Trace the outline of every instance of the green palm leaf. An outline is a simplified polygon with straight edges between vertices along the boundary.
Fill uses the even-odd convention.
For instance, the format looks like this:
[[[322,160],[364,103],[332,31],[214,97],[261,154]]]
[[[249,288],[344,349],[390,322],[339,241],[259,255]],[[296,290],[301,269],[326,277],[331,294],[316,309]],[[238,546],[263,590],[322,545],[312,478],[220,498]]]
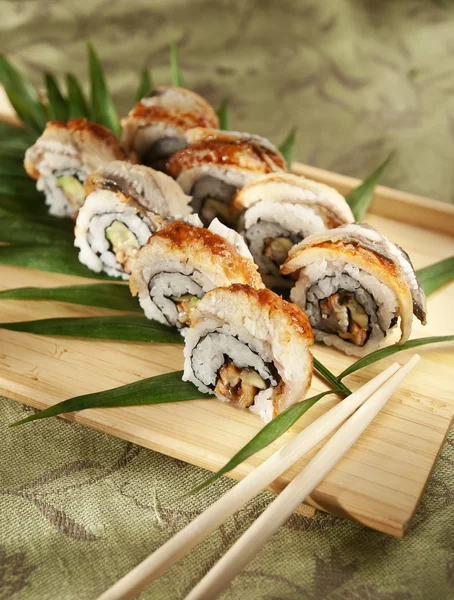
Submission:
[[[4,55],[0,55],[0,82],[4,87],[6,93],[12,105],[20,119],[27,125],[39,133],[44,129],[47,120],[45,110],[32,86],[26,82],[22,76],[9,61]]]
[[[346,196],[346,200],[350,207],[356,221],[361,221],[366,213],[372,200],[375,188],[383,173],[393,156],[392,154],[387,157],[375,171],[365,179],[363,183],[353,190]]]
[[[339,389],[344,396],[348,396],[353,392],[338,380],[336,376],[326,367],[317,359],[313,355],[313,362],[315,370],[326,380],[334,387]]]
[[[10,196],[25,197],[39,201],[42,201],[42,195],[36,189],[35,182],[22,176],[2,176],[0,179],[0,195]]]
[[[182,337],[173,329],[156,321],[149,320],[141,316],[129,316],[124,315],[119,316],[76,318],[59,318],[9,323],[0,323],[0,328],[30,333],[38,335],[43,335],[128,341],[162,343],[183,343]]]
[[[10,123],[0,121],[0,148],[20,148],[25,150],[35,142],[37,137],[36,133]]]
[[[26,214],[30,217],[39,216],[46,216],[48,213],[46,206],[44,204],[43,197],[12,195],[4,195],[0,195],[0,211],[2,214],[15,215],[13,214],[21,215]]]
[[[50,216],[35,216],[33,220],[20,214],[9,213],[0,209],[0,241],[3,242],[25,244],[31,243],[44,244],[54,244],[65,243],[72,245],[74,236],[73,231],[74,224],[68,219],[60,219]]]
[[[90,111],[81,86],[76,78],[73,74],[66,74],[66,82],[68,98],[68,119],[77,118],[90,118]]]
[[[145,67],[142,71],[141,74],[139,85],[136,95],[136,101],[138,102],[147,94],[153,89],[153,83],[151,75],[148,68]]]
[[[170,57],[172,76],[172,84],[175,86],[184,87],[184,83],[182,74],[180,69],[178,53],[177,47],[175,43],[171,43]]]
[[[119,407],[145,405],[185,401],[206,398],[210,397],[203,394],[191,383],[182,381],[182,371],[178,371],[145,379],[110,390],[80,396],[63,401],[37,413],[10,425],[15,426],[32,421],[90,408],[109,407]]]
[[[289,133],[280,145],[279,149],[286,161],[289,170],[290,170],[293,158],[295,144],[297,131],[296,127],[293,127]]]
[[[424,292],[427,296],[446,284],[454,278],[454,256],[453,256],[421,269],[416,272],[419,281]]]
[[[114,134],[118,136],[121,130],[115,106],[109,91],[101,64],[92,45],[88,43],[88,52],[91,90],[92,119],[97,123],[101,124],[110,129]]]
[[[449,335],[445,336],[437,336],[422,338],[417,338],[406,342],[400,345],[394,345],[383,348],[373,352],[360,359],[351,365],[346,369],[337,377],[337,381],[341,382],[342,379],[358,370],[370,365],[378,361],[391,356],[396,353],[421,346],[435,343],[448,342],[454,341],[454,335]]]
[[[58,245],[38,244],[19,244],[12,246],[0,246],[0,264],[5,264],[24,267],[46,271],[106,280],[114,279],[102,273],[96,273],[90,270],[79,262],[77,251],[72,244],[64,243],[59,243]]]
[[[229,130],[229,110],[227,100],[228,99],[224,98],[221,105],[217,111],[217,113],[219,120],[219,129],[224,130]]]
[[[45,73],[45,80],[49,104],[48,107],[48,111],[50,119],[64,123],[68,120],[68,105],[61,92],[55,77],[49,73]]]
[[[5,156],[0,162],[0,179],[12,177],[25,177],[29,182],[28,176],[24,169],[22,161],[8,156]]]
[[[94,284],[71,286],[65,286],[53,288],[21,288],[3,291],[0,292],[0,299],[42,300],[55,301],[90,306],[135,312],[142,312],[137,299],[132,297],[128,286],[114,283],[108,283],[104,284]]]

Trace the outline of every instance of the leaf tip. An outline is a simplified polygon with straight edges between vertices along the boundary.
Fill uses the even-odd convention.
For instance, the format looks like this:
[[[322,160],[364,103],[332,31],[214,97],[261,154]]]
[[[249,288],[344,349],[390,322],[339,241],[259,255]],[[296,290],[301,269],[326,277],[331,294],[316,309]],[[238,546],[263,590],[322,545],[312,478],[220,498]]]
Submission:
[[[177,43],[174,41],[172,41],[170,47],[170,59],[172,74],[172,85],[180,87],[183,87],[184,83],[179,64],[179,60]]]
[[[290,168],[293,157],[293,153],[297,131],[297,127],[294,125],[286,137],[280,145],[279,150],[283,156]]]
[[[32,420],[34,420],[35,415],[31,415],[27,417],[14,422],[10,424],[9,425],[10,428],[16,427],[20,425],[24,424]]]

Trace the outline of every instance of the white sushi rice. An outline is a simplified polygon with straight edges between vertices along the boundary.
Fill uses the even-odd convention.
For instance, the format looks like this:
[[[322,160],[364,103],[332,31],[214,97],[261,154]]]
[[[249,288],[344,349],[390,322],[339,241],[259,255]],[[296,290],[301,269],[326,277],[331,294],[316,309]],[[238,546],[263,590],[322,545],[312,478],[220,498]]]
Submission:
[[[208,164],[190,168],[183,172],[178,176],[177,180],[184,192],[192,196],[191,205],[194,211],[199,213],[204,223],[208,225],[212,219],[212,209],[205,208],[205,200],[208,198],[217,200],[228,206],[237,190],[251,181],[253,177],[247,170],[229,166],[222,166]]]
[[[208,229],[212,232],[222,237],[230,243],[240,255],[244,258],[250,259],[254,261],[253,255],[251,253],[242,235],[222,223],[216,218],[210,223]]]
[[[216,320],[207,320],[188,330],[185,337],[185,347],[184,351],[185,359],[183,381],[192,381],[203,393],[214,394],[213,389],[216,384],[219,370],[225,361],[227,355],[238,368],[252,368],[266,381],[270,382],[270,387],[258,393],[249,409],[260,416],[265,422],[269,422],[273,417],[274,406],[273,401],[278,383],[270,372],[266,363],[271,363],[273,358],[268,345],[262,343],[247,332],[246,328],[233,328],[226,324],[222,325]],[[215,394],[222,401],[227,402],[225,397]]]
[[[265,201],[269,203],[287,203],[306,206],[316,213],[325,218],[333,218],[340,223],[353,223],[354,219],[350,208],[342,195],[333,188],[306,178],[288,173],[277,175],[273,173],[259,177],[254,183],[243,190],[237,199],[238,206],[247,209],[261,201]]]
[[[107,190],[95,190],[87,198],[77,217],[75,232],[75,246],[80,249],[79,254],[79,261],[95,272],[103,271],[111,276],[129,279],[129,273],[125,272],[123,266],[117,260],[106,237],[106,229],[115,221],[120,221],[134,234],[140,246],[145,244],[157,226],[149,218],[139,215],[134,205],[121,201],[117,195]]]
[[[134,139],[134,149],[141,157],[152,144],[159,140],[167,138],[176,138],[185,141],[184,135],[184,131],[177,128],[164,122],[157,121],[147,125],[137,130]]]
[[[263,200],[254,205],[245,212],[244,217],[244,222],[246,231],[260,220],[278,224],[289,232],[294,234],[298,234],[301,238],[316,232],[325,231],[326,227],[321,216],[308,206],[287,203],[271,202]]]
[[[218,285],[209,275],[178,260],[174,260],[168,255],[161,258],[154,259],[152,264],[142,269],[141,275],[147,286],[139,292],[139,302],[147,318],[157,320],[163,323],[178,327],[182,326],[178,318],[178,312],[174,302],[171,297],[177,297],[189,294],[201,298],[206,293]],[[242,255],[252,259],[244,241],[238,233],[228,228],[215,219],[208,229],[225,238],[231,243],[241,247]],[[183,336],[186,332],[186,327],[181,330]]]
[[[256,263],[263,277],[272,276],[272,285],[278,285],[285,286],[289,279],[281,275],[279,267],[272,259],[264,254],[265,240],[281,237],[290,238],[295,245],[310,234],[327,230],[322,218],[314,209],[309,206],[281,202],[270,202],[266,200],[262,200],[253,205],[245,213],[243,218],[244,226],[243,235],[247,242]],[[266,279],[269,286],[271,280]]]
[[[148,287],[139,293],[139,302],[147,318],[157,320],[162,323],[181,327],[178,317],[178,312],[174,302],[171,297],[177,297],[189,294],[201,298],[205,292],[212,289],[213,285],[207,276],[188,265],[184,265],[179,261],[171,261],[167,256],[155,261],[152,266],[143,270],[142,275]]]
[[[174,257],[171,252],[162,252],[152,253],[152,258],[147,254],[148,246],[141,253],[133,275],[132,284],[133,293],[138,295],[139,302],[147,318],[157,320],[162,323],[180,328],[180,332],[184,337],[187,324],[178,312],[176,302],[173,298],[188,295],[195,296],[200,299],[209,291],[217,287],[228,285],[232,282],[229,274],[224,272],[222,260],[205,264],[203,257],[189,257],[185,254]],[[214,219],[208,230],[224,238],[237,250],[238,254],[252,261],[252,257],[242,237],[237,233]],[[202,226],[196,214],[187,216],[184,220],[196,226]],[[220,268],[215,268],[218,263]]]
[[[254,403],[248,408],[254,413],[261,417],[265,423],[272,421],[274,409],[273,403],[274,393],[274,388],[270,387],[269,388],[261,391],[255,396]]]
[[[279,283],[281,279],[284,286],[285,282],[285,277],[281,276],[279,266],[269,257],[264,254],[264,248],[265,240],[270,238],[275,239],[279,237],[288,237],[290,232],[278,224],[265,221],[260,221],[243,232],[243,233],[255,262],[259,268],[261,275],[265,278],[270,275],[274,277]]]
[[[362,356],[377,348],[384,339],[393,318],[399,314],[399,304],[394,292],[374,277],[355,266],[340,260],[327,261],[321,260],[306,266],[291,292],[291,299],[305,311],[313,327],[314,336],[328,345],[332,345],[351,355]],[[369,317],[369,324],[371,331],[367,342],[361,347],[342,339],[338,335],[328,333],[317,328],[317,324],[321,321],[319,301],[335,293],[341,289],[353,292],[357,300],[363,307]],[[341,328],[347,329],[348,323],[340,323]]]
[[[389,255],[392,256],[395,261],[402,270],[408,285],[411,291],[412,297],[417,304],[421,304],[424,312],[426,312],[426,299],[418,281],[416,273],[409,258],[400,247],[393,243],[374,229],[365,228],[361,228],[361,236],[376,244],[384,244]]]
[[[257,177],[256,173],[232,166],[221,166],[209,164],[204,164],[185,170],[177,177],[177,181],[180,185],[185,193],[190,194],[195,183],[205,177],[211,177],[219,180],[238,189],[243,187]]]
[[[426,309],[426,302],[424,294],[420,288],[416,274],[409,259],[400,247],[393,243],[374,228],[356,223],[349,223],[341,226],[333,230],[330,230],[328,238],[332,241],[341,240],[348,243],[349,239],[357,240],[373,252],[388,255],[399,267],[402,271],[409,287],[414,301],[422,306],[424,313]],[[306,244],[313,244],[325,240],[326,236],[322,233],[312,235],[310,240],[303,240],[298,249],[303,249]]]
[[[74,207],[68,201],[61,187],[58,186],[57,178],[61,176],[76,176],[83,184],[88,174],[88,170],[81,162],[78,157],[67,154],[55,154],[49,151],[39,165],[40,176],[37,181],[36,186],[37,190],[45,193],[45,202],[49,207],[49,214],[61,217],[74,215],[75,210],[81,207]]]

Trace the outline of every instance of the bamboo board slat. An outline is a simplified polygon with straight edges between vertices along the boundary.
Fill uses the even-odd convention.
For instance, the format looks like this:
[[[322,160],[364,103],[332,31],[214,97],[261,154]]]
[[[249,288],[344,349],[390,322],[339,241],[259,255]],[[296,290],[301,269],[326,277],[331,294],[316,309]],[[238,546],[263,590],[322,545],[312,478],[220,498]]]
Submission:
[[[421,349],[423,359],[366,432],[307,501],[311,505],[357,521],[381,531],[402,537],[417,506],[448,431],[454,415],[454,400],[452,396],[452,346],[431,346]],[[41,409],[72,396],[106,389],[183,367],[182,346],[46,337],[0,329],[0,394]],[[212,399],[164,405],[90,410],[68,415],[70,419],[213,471],[224,465],[263,425],[257,416]],[[387,189],[386,196],[387,207],[383,216],[383,203],[375,202],[367,220],[408,251],[416,267],[422,267],[452,254],[453,240],[446,233],[446,225],[452,217],[452,207],[436,204],[436,211],[431,211],[431,202]],[[43,318],[115,314],[111,310],[40,301],[1,301],[2,321],[16,321]],[[454,301],[454,285],[450,284],[432,296],[428,300],[428,325],[423,327],[415,323],[413,337],[452,333],[451,307]],[[86,282],[91,280],[0,265],[0,288],[7,289],[28,286],[49,287]],[[316,405],[289,431],[276,442],[238,467],[229,475],[241,479],[274,451],[338,401],[335,397],[328,397]],[[345,193],[355,180],[296,164],[294,169],[335,186]],[[352,360],[333,350],[316,346],[315,353],[334,373],[343,370]],[[347,382],[354,390],[388,364],[389,359],[350,376]],[[311,456],[309,455],[272,484],[271,490],[279,493]],[[309,396],[323,389],[325,385],[315,376]],[[30,435],[39,435],[40,422],[27,425]],[[399,221],[386,218],[391,206]],[[408,352],[397,356],[400,362],[408,358]]]

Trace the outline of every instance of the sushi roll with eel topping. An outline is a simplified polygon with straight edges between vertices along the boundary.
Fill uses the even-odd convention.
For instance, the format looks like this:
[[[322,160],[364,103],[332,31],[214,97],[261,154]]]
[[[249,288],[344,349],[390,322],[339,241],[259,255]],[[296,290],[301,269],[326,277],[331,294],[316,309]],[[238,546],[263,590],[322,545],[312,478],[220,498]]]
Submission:
[[[143,98],[139,102],[124,120],[122,124],[122,144],[128,155],[134,154],[140,162],[158,170],[163,170],[168,159],[173,153],[187,144],[184,134],[187,130],[199,126],[216,128],[220,126],[217,114],[207,101],[195,92],[177,86],[159,86],[150,92]]]
[[[191,210],[188,205],[190,198],[186,196],[176,182],[165,174],[144,166],[121,161],[115,161],[106,165],[88,177],[86,183],[87,198],[77,217],[75,232],[75,246],[79,248],[79,260],[89,268],[97,273],[102,271],[111,276],[129,279],[140,248],[147,242],[151,234],[165,225],[169,218],[190,218],[200,223],[196,215],[191,215]]]
[[[185,362],[183,379],[192,382],[204,393],[214,393],[219,399],[247,408],[258,414],[267,422],[289,406],[304,399],[311,382],[313,363],[310,347],[314,342],[310,325],[305,314],[298,308],[267,289],[254,289],[248,285],[235,284],[227,288],[217,288],[207,293],[190,311],[190,326],[185,337]]]
[[[243,238],[236,232],[228,228],[215,219],[208,230],[180,221],[174,221],[153,235],[139,253],[130,281],[130,288],[133,295],[138,295],[140,303],[147,317],[178,328],[184,333],[189,321],[189,310],[211,289],[236,283],[244,283],[256,288],[263,287],[263,283]]]
[[[167,172],[176,179],[186,193],[192,196],[192,207],[199,215],[203,223],[207,225],[216,217],[226,224],[231,225],[236,221],[230,210],[229,205],[236,191],[261,175],[273,172],[281,172],[286,170],[285,160],[277,148],[265,138],[247,133],[220,131],[209,129],[196,128],[187,132],[186,137],[188,145],[174,154],[167,163]]]
[[[277,286],[284,287],[291,287],[291,279],[280,274],[280,266],[285,262],[290,248],[312,233],[321,232],[348,223],[354,223],[354,217],[344,197],[331,187],[302,177],[287,173],[271,173],[257,178],[235,194],[231,207],[233,213],[242,214],[239,229],[246,241],[265,281],[269,287]]]
[[[352,355],[364,356],[379,346],[398,323],[401,331],[400,343],[404,343],[411,334],[413,314],[424,324],[426,323],[426,300],[409,257],[404,250],[390,241],[369,225],[355,223],[310,236],[290,250],[288,258],[281,268],[284,274],[292,274],[297,280],[291,292],[291,298],[309,317],[316,339]]]
[[[124,155],[120,149],[117,138],[107,128],[80,118],[71,119],[67,124],[54,121],[48,122],[44,131],[32,147],[26,151],[24,163],[24,167],[29,176],[37,180],[37,190],[44,192],[50,214],[58,216],[75,216],[85,200],[84,182],[88,174],[107,162],[124,159]]]

